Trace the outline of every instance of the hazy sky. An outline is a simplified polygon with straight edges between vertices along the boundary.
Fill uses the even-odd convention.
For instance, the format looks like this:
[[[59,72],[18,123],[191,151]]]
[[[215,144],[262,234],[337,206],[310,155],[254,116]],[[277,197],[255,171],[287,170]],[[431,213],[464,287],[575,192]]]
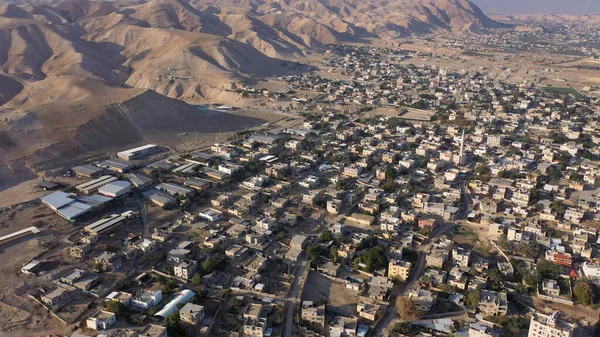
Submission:
[[[504,12],[508,14],[529,13],[553,13],[568,14],[591,13],[600,13],[600,0],[470,0],[474,3],[482,8],[486,12],[491,10]]]

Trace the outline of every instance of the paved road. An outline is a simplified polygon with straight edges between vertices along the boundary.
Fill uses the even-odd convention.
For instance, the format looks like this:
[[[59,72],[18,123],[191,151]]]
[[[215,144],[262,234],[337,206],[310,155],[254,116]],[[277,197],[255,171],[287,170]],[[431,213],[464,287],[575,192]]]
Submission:
[[[307,261],[297,264],[294,279],[291,286],[286,299],[285,300],[285,320],[284,327],[282,335],[284,337],[292,337],[293,325],[294,312],[295,306],[295,300],[298,294],[300,280],[305,271],[307,267]]]

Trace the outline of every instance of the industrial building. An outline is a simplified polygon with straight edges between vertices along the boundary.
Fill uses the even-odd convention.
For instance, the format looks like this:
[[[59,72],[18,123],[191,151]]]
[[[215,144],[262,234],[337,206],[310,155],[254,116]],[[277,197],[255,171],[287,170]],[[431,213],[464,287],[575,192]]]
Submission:
[[[164,192],[158,190],[152,189],[154,190],[149,190],[142,193],[143,197],[157,205],[163,207],[170,205],[172,205],[176,203],[176,199],[172,196]]]
[[[230,174],[227,173],[222,171],[216,170],[207,166],[202,169],[204,173],[205,174],[210,178],[223,181],[224,180],[226,180],[230,178]]]
[[[112,198],[97,195],[75,198],[71,197],[71,195],[64,192],[58,191],[41,198],[42,203],[43,203],[62,217],[68,220],[73,221],[77,218],[95,209],[103,206],[108,201],[112,200]]]
[[[145,175],[138,173],[131,173],[127,175],[127,177],[136,188],[140,189],[144,189],[149,186],[153,184],[153,179]]]
[[[103,170],[101,168],[86,164],[78,166],[72,168],[71,171],[77,176],[92,178],[93,178],[97,177],[101,175]]]
[[[195,163],[187,163],[182,165],[181,165],[171,171],[174,173],[186,176],[192,175],[196,173],[196,169],[199,165]]]
[[[184,185],[191,188],[202,191],[206,190],[211,184],[212,182],[208,180],[194,177],[195,178],[190,178],[184,181]]]
[[[114,198],[120,197],[129,194],[131,191],[131,184],[126,181],[114,181],[99,188],[98,193],[102,195]]]
[[[181,196],[188,197],[193,195],[194,194],[194,190],[190,188],[173,183],[170,183],[166,182],[168,183],[163,183],[156,186],[157,190],[161,190],[173,196]]]
[[[139,159],[151,154],[156,153],[161,150],[157,145],[151,144],[138,147],[117,153],[118,158],[129,161]]]
[[[112,182],[117,180],[117,178],[109,175],[105,175],[103,176],[86,182],[76,186],[76,189],[86,194],[90,194],[95,192],[101,187]]]
[[[98,235],[115,228],[117,226],[125,222],[126,218],[120,215],[113,215],[113,216],[99,220],[89,225],[85,226],[84,230],[94,235]]]
[[[26,236],[33,234],[37,234],[41,232],[40,231],[37,227],[32,226],[22,230],[16,231],[10,234],[6,235],[0,237],[0,243],[4,243],[14,239]]]
[[[186,303],[193,298],[195,294],[192,290],[184,289],[172,300],[163,307],[160,311],[155,314],[155,316],[159,316],[165,318],[171,314],[178,311],[178,306]]]
[[[133,169],[135,166],[129,162],[117,159],[109,159],[97,164],[101,167],[112,171],[121,173],[125,173]]]

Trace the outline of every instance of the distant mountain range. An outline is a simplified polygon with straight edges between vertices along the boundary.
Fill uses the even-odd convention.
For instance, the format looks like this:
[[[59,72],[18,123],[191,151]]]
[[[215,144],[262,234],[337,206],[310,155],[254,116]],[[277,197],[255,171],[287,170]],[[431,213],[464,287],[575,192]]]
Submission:
[[[389,39],[416,34],[482,32],[502,25],[488,17],[474,4],[466,0],[199,0],[103,1],[73,0],[62,1],[42,0],[0,0],[0,119],[0,176],[23,167],[37,171],[51,167],[52,163],[99,150],[98,145],[123,146],[135,141],[152,140],[152,132],[138,132],[140,118],[146,130],[170,130],[174,133],[188,132],[195,109],[177,99],[234,102],[240,95],[227,89],[233,85],[292,71],[288,60],[299,60],[311,50],[333,43],[369,41],[373,39]],[[122,132],[115,133],[108,125],[117,128],[120,122]],[[178,116],[171,119],[163,116]]]
[[[515,15],[520,14],[573,14],[596,13],[600,13],[600,1],[596,0],[508,0],[473,0],[474,3],[490,14],[511,14]]]

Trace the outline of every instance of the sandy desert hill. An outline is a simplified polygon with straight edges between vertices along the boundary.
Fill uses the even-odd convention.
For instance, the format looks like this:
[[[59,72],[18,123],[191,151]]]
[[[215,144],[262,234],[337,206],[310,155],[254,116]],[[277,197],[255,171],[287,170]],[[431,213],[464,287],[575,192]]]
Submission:
[[[88,0],[38,0],[26,1],[0,0],[0,181],[0,189],[18,179],[32,179],[40,173],[92,154],[149,141],[171,144],[178,142],[181,135],[193,135],[219,129],[223,116],[207,116],[182,101],[229,102],[238,95],[230,89],[259,79],[296,72],[289,61],[301,61],[307,52],[331,43],[358,42],[416,34],[483,31],[501,26],[467,0],[151,0],[92,1]],[[242,118],[233,123],[243,127],[262,124],[260,119]]]

